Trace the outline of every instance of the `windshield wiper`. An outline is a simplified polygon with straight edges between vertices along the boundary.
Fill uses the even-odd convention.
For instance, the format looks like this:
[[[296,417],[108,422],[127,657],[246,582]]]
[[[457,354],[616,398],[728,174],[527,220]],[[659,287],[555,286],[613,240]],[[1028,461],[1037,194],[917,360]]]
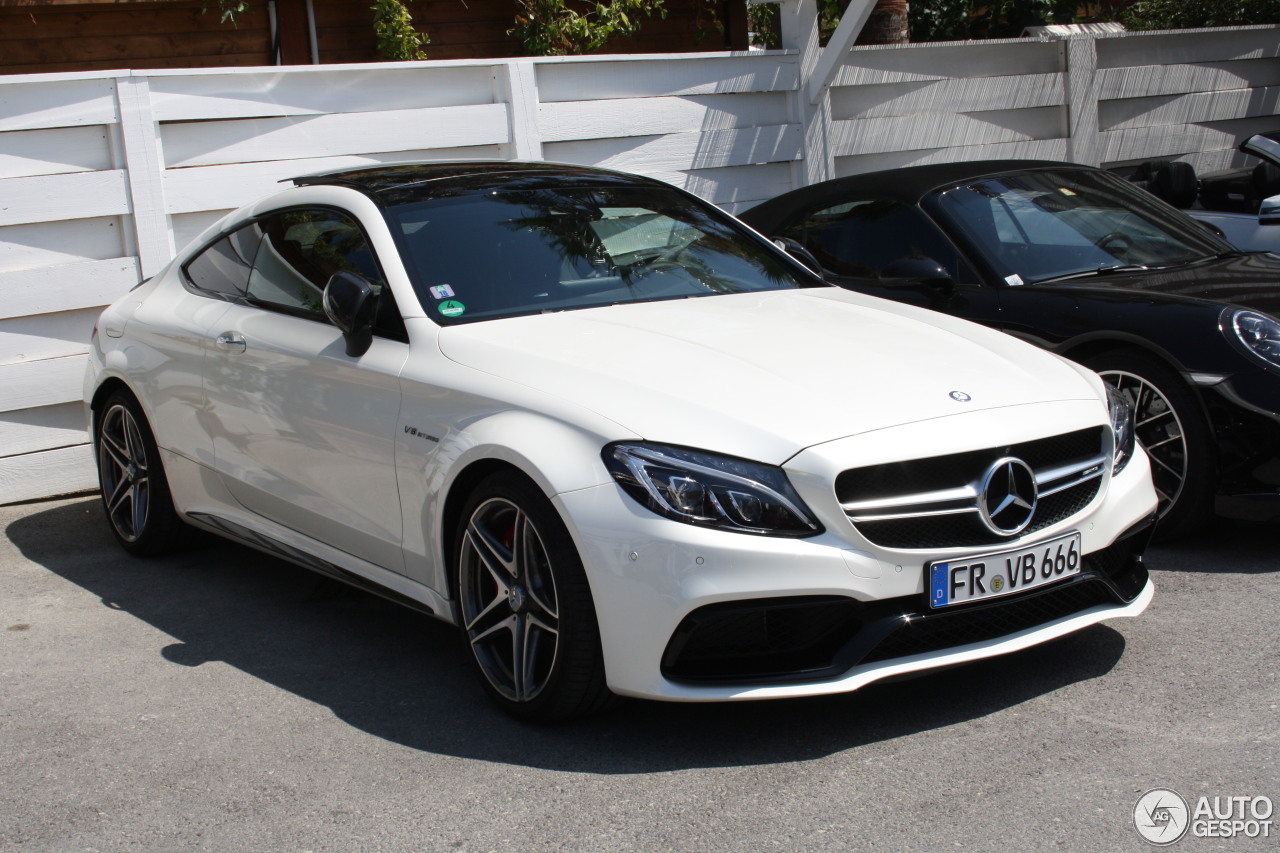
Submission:
[[[1116,264],[1114,265],[1104,265],[1093,269],[1035,280],[1031,284],[1049,283],[1079,278],[1103,276],[1118,273],[1145,271],[1154,268],[1150,266],[1130,264]]]

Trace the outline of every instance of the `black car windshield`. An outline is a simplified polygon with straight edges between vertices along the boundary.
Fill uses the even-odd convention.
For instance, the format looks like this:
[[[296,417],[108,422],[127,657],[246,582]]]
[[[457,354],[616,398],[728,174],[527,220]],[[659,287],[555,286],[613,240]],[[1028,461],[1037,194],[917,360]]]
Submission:
[[[1232,249],[1189,218],[1124,181],[1101,171],[1064,169],[1020,172],[995,176],[936,193],[930,205],[953,233],[973,246],[1007,284],[1019,285],[1106,271],[1177,266],[1222,254]]]
[[[674,191],[661,188],[571,185],[558,187],[498,189],[393,205],[387,213],[418,296],[429,315],[443,325],[545,312],[569,310],[625,303],[822,285],[783,255],[772,250],[724,214]]]

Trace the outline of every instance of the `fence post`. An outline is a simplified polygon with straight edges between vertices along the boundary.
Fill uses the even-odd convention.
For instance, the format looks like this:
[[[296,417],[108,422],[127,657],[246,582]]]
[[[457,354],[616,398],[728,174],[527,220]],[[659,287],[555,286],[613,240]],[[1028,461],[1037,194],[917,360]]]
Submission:
[[[509,61],[498,66],[497,76],[501,95],[507,103],[510,132],[510,153],[515,160],[533,161],[542,160],[542,144],[538,121],[539,97],[537,83],[537,66],[531,61]]]
[[[801,125],[803,133],[803,160],[793,166],[793,182],[798,188],[834,177],[834,162],[830,144],[831,120],[829,86],[810,96],[809,85],[822,56],[822,49],[819,45],[819,26],[816,0],[783,0],[780,4],[780,23],[782,48],[798,50],[800,74],[797,92],[790,94],[793,118]]]
[[[158,122],[154,119],[151,107],[149,81],[146,77],[124,76],[115,78],[116,97],[119,111],[126,177],[130,198],[130,208],[141,274],[145,277],[153,275],[174,256],[175,250],[173,235],[168,216],[163,183],[164,168]]]
[[[1094,166],[1100,165],[1100,152],[1097,77],[1097,58],[1096,39],[1090,36],[1074,36],[1064,40],[1065,70],[1064,74],[1068,108],[1067,158],[1071,161]]]

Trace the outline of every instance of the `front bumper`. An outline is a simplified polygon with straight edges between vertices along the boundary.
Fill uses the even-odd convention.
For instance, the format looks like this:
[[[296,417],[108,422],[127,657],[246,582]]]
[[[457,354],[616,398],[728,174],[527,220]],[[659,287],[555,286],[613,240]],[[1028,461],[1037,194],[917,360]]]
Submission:
[[[609,687],[619,694],[677,701],[720,701],[819,695],[851,691],[878,679],[1004,654],[1052,639],[1107,619],[1139,615],[1151,600],[1153,589],[1142,561],[1155,501],[1145,455],[1139,454],[1086,512],[1031,537],[1035,541],[1078,529],[1085,558],[1082,575],[1021,594],[930,613],[925,602],[924,566],[932,560],[956,558],[982,549],[897,552],[853,544],[851,532],[831,530],[810,540],[761,537],[696,528],[657,517],[633,502],[613,483],[556,497],[581,553],[596,604]]]

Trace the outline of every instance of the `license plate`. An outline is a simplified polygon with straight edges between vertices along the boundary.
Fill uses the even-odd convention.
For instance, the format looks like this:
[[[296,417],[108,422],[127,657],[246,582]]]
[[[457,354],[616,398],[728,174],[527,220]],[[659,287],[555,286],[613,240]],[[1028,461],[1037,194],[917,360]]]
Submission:
[[[1004,596],[1039,587],[1081,572],[1080,534],[1074,531],[1057,538],[1017,549],[928,564],[930,608],[939,608]]]

